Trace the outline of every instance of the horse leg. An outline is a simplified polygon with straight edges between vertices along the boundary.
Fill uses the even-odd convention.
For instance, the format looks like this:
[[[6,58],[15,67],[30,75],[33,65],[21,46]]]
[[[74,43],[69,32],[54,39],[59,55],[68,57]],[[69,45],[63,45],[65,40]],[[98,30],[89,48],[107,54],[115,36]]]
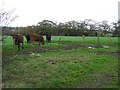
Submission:
[[[22,43],[22,49],[24,49],[24,43]]]
[[[48,42],[49,44],[50,42],[50,37],[47,38]]]
[[[34,40],[31,42],[32,46],[33,48],[34,46]]]
[[[40,41],[38,41],[39,43],[40,46]]]
[[[20,51],[20,42],[18,45],[18,51]]]

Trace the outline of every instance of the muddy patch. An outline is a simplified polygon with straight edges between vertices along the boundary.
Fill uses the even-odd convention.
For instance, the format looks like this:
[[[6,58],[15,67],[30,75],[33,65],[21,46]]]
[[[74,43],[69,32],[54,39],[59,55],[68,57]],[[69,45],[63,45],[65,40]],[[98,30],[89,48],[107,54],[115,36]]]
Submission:
[[[66,45],[64,48],[64,50],[69,50],[76,49],[82,46],[78,44],[79,45],[70,44],[72,45]]]
[[[84,48],[88,48],[92,49],[99,48],[109,48],[110,46],[97,45],[93,45],[85,44],[87,45],[82,44],[78,44],[74,43],[76,44],[73,43],[71,44],[64,44],[64,47],[58,47],[60,46],[56,47],[52,47],[48,46],[45,47],[43,46],[30,48],[21,50],[19,52],[17,51],[12,51],[8,52],[4,51],[6,52],[3,51],[3,59],[2,57],[3,62],[2,62],[4,66],[6,63],[9,63],[13,60],[9,60],[12,55],[12,57],[15,56],[20,56],[18,55],[25,56],[31,56],[33,52],[35,55],[39,53],[51,51],[62,50],[68,50],[77,49],[81,47]],[[119,56],[120,58],[120,51],[118,52],[112,52],[112,55],[117,56]],[[101,55],[102,54],[103,56],[103,51],[101,54],[100,52],[96,54]]]
[[[26,49],[22,50],[17,53],[19,55],[28,56],[34,53],[35,54],[44,52],[56,50],[60,50],[62,48],[58,47],[35,47],[31,49]]]
[[[88,48],[93,48],[91,49],[100,48],[111,48],[113,46],[101,45],[82,45],[83,47]]]
[[[69,50],[76,49],[80,47],[84,47],[82,45],[76,44],[78,45],[74,44],[69,44],[71,45],[66,45],[63,47],[48,47],[50,46],[44,47],[35,47],[31,49],[26,49],[22,50],[15,54],[17,54],[27,56],[33,53],[40,53],[50,51],[63,50]]]
[[[118,56],[116,57],[120,58],[120,51],[115,51],[117,52],[112,52],[110,53],[114,56]]]
[[[19,51],[14,52],[13,50],[12,54],[8,55],[9,56],[13,55],[11,56],[19,55],[28,56],[32,54],[33,53],[40,53],[49,51],[53,51],[56,50],[54,51],[59,50],[69,50],[76,49],[80,48],[80,47],[93,49],[98,48],[109,48],[110,46],[96,45],[89,45],[75,44],[67,44],[63,47],[52,47],[46,46],[48,47],[41,47],[43,46],[39,47],[34,47],[30,49],[24,49],[18,52]],[[120,56],[120,52],[118,52],[118,55]],[[117,53],[116,51],[116,53],[112,53],[116,55]],[[3,56],[5,56],[4,53]]]
[[[87,45],[79,44],[70,44],[66,46],[65,45],[64,49],[67,50],[75,49],[80,48],[80,47],[93,49],[98,48],[110,48],[112,46],[99,45],[95,45],[85,44]]]

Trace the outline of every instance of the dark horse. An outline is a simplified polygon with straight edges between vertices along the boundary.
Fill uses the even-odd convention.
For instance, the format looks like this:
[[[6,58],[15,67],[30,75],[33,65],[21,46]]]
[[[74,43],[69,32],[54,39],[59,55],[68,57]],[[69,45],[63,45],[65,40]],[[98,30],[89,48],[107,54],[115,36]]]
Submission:
[[[14,44],[17,45],[18,45],[18,52],[20,49],[20,45],[22,42],[22,50],[24,47],[24,38],[22,34],[15,34],[11,35],[13,38]]]
[[[27,40],[28,44],[30,41],[33,45],[35,40],[36,41],[39,42],[39,46],[41,42],[43,46],[45,44],[44,39],[42,35],[30,33],[31,34],[28,34],[25,36]]]
[[[46,36],[46,42],[50,43],[49,42],[51,43],[51,34],[47,33]]]
[[[27,40],[27,43],[30,43],[30,33],[27,33],[25,36]]]

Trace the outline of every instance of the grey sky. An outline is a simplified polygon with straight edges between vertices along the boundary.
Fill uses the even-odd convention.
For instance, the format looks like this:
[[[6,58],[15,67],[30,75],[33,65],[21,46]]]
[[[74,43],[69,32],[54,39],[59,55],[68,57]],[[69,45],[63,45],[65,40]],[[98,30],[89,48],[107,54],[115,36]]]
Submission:
[[[0,8],[4,8],[7,10],[13,9],[14,8],[16,9],[14,13],[14,15],[16,14],[19,16],[15,21],[10,24],[10,26],[20,26],[35,25],[39,22],[45,19],[60,22],[65,22],[73,20],[78,20],[76,21],[87,19],[91,19],[97,21],[107,20],[110,22],[112,22],[118,20],[118,1],[120,0],[0,0]]]

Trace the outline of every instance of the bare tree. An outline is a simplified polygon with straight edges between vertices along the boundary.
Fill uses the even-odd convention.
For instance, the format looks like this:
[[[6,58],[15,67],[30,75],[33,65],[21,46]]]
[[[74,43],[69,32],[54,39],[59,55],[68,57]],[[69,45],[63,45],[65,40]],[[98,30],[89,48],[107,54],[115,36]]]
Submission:
[[[2,35],[2,31],[3,32],[5,31],[1,29],[3,28],[1,27],[5,26],[6,26],[6,27],[18,17],[17,15],[13,16],[12,15],[15,10],[16,9],[14,9],[7,11],[5,9],[1,9],[0,12],[0,35],[1,33],[2,38],[0,38],[0,41],[5,41],[3,40],[7,37],[4,35]]]

